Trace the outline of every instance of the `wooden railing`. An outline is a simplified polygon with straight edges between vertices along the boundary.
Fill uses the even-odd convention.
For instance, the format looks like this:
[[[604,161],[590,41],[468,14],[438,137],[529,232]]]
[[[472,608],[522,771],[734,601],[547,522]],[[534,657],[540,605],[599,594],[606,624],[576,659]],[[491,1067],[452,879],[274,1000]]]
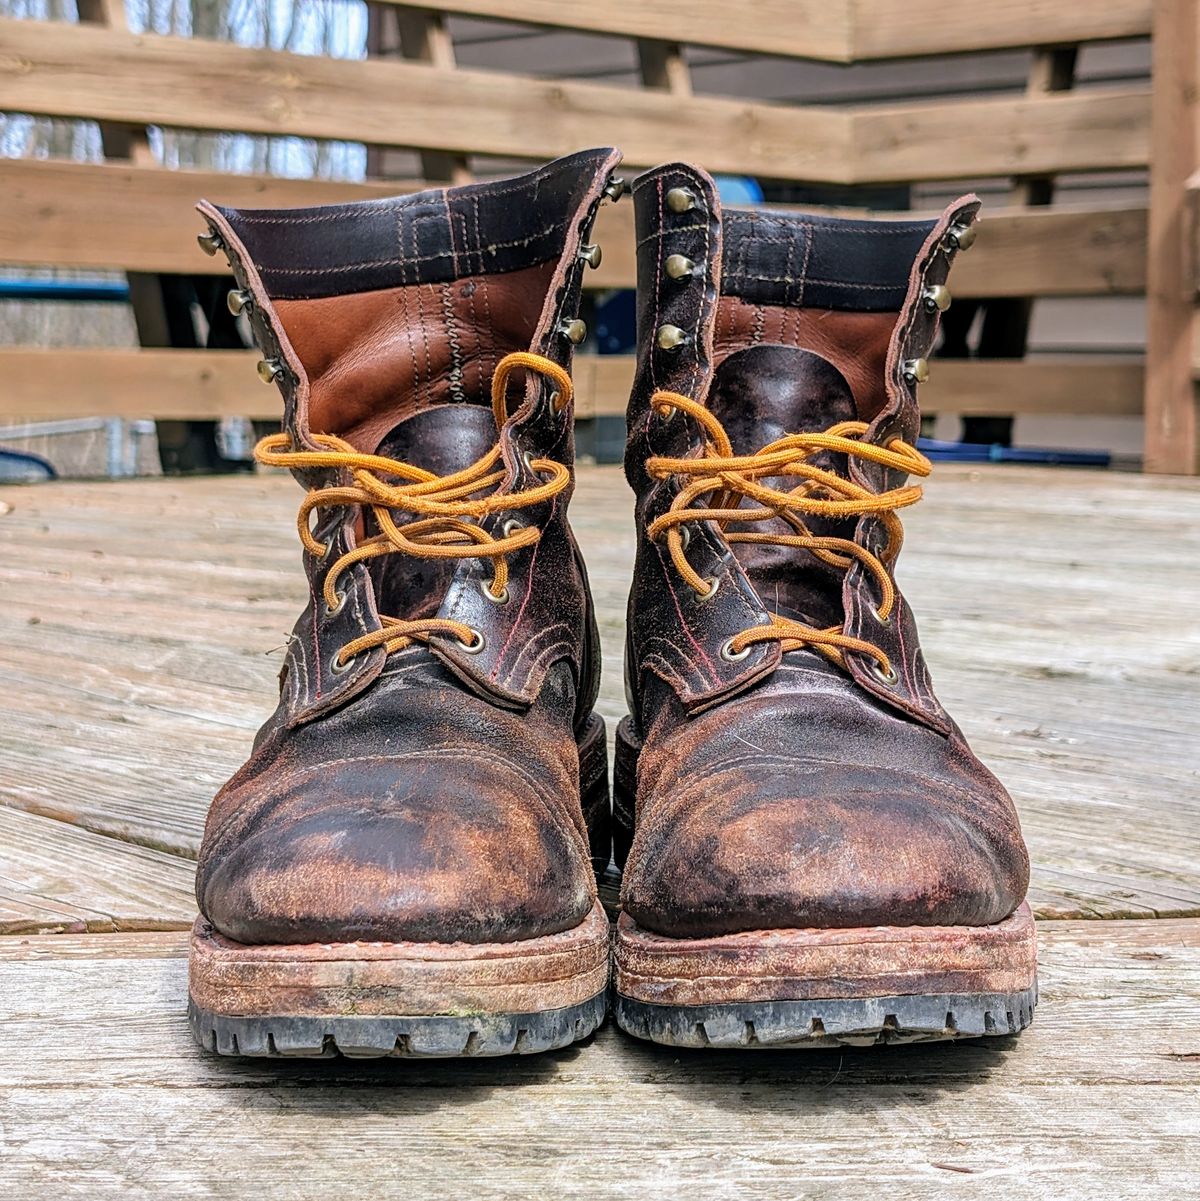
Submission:
[[[310,204],[382,195],[412,186],[388,182],[347,184],[169,170],[154,164],[139,133],[147,126],[360,140],[380,154],[396,144],[420,151],[427,172],[462,178],[470,154],[538,160],[594,144],[619,144],[632,168],[671,158],[693,158],[712,170],[811,183],[848,185],[1006,177],[1012,180],[1009,208],[988,210],[977,245],[955,268],[954,295],[989,299],[1149,294],[1149,358],[1020,359],[1024,328],[1003,361],[942,360],[922,394],[924,408],[970,414],[1146,414],[1146,468],[1184,473],[1198,470],[1191,336],[1196,279],[1190,179],[1196,168],[1196,0],[1132,1],[1066,6],[1058,0],[839,0],[730,4],[725,0],[658,0],[653,6],[601,0],[577,7],[537,0],[479,0],[405,5],[404,59],[339,60],[127,31],[120,0],[82,0],[80,25],[0,19],[0,110],[102,121],[108,163],[0,159],[0,264],[117,269],[143,276],[220,271],[221,263],[196,251],[194,201],[204,195],[229,204]],[[1026,94],[855,108],[789,105],[693,95],[679,42],[843,62],[1029,45],[1032,37],[1055,48],[1036,53]],[[274,409],[240,351],[0,349],[0,417],[111,414],[165,418],[263,414]],[[456,66],[447,40],[430,40],[445,13],[483,15],[637,39],[642,87],[532,78]],[[1148,34],[1156,35],[1154,87],[1069,88],[1076,44]],[[1047,207],[1054,180],[1068,173],[1151,167],[1151,206]],[[634,285],[630,207],[605,206],[596,232],[606,257],[587,282],[599,290]],[[580,367],[580,416],[621,412],[630,368],[623,358],[585,358]]]

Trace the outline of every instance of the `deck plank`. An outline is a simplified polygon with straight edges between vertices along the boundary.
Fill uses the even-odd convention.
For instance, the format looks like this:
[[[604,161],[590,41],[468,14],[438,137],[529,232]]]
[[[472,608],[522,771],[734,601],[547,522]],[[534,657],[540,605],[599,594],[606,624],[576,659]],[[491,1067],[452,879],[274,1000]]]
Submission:
[[[422,1198],[494,1197],[641,1198],[664,1195],[774,1198],[887,1196],[894,1201],[917,1201],[953,1188],[954,1197],[1132,1201],[1193,1195],[1200,1166],[1198,1154],[1200,1030],[1200,920],[1042,923],[1042,1001],[1032,1028],[1020,1037],[947,1045],[819,1052],[683,1052],[637,1043],[608,1026],[590,1043],[559,1054],[492,1061],[359,1063],[214,1060],[195,1048],[184,1024],[185,939],[179,934],[0,939],[0,1003],[7,1047],[21,1049],[0,1058],[0,1186],[28,1201],[84,1192],[90,1197],[230,1196],[271,1198],[345,1195],[350,1180],[358,1197],[410,1195],[416,1181]]]
[[[905,516],[909,536],[899,576],[921,619],[924,642],[944,702],[1017,798],[1035,862],[1032,899],[1041,916],[1128,917],[1200,914],[1200,858],[1181,832],[1200,824],[1200,628],[1175,610],[1193,590],[1200,553],[1200,483],[1100,472],[940,467],[923,503]],[[0,625],[6,684],[0,697],[0,803],[184,858],[195,854],[209,798],[242,759],[270,704],[284,639],[304,594],[292,519],[300,490],[278,476],[9,487],[0,521]],[[573,519],[586,553],[601,619],[605,674],[600,706],[611,727],[626,712],[620,671],[623,615],[633,541],[628,490],[613,468],[582,468]],[[49,929],[66,895],[43,897]],[[0,849],[0,876],[15,871]],[[41,888],[31,875],[26,897]]]
[[[0,805],[0,935],[61,931],[95,933],[118,930],[182,929],[191,925],[196,909],[193,887],[194,866],[178,856],[123,842],[72,825]]]

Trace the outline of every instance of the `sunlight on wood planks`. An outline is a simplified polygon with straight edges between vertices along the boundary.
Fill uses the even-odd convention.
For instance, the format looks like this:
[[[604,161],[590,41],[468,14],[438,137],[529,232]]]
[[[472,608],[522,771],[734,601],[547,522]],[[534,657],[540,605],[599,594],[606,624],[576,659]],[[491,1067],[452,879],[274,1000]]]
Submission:
[[[1200,1120],[1195,1014],[1200,1003],[1200,921],[1042,923],[1042,1003],[1032,1028],[1018,1039],[826,1052],[682,1052],[633,1041],[608,1025],[591,1041],[558,1054],[465,1062],[214,1061],[193,1045],[184,1020],[184,937],[178,934],[0,939],[0,1002],[9,1052],[0,1069],[0,1124],[6,1143],[0,1182],[24,1201],[62,1197],[76,1187],[91,1197],[309,1197],[354,1195],[456,1201],[465,1196],[635,1199],[664,1196],[793,1200],[809,1196],[925,1201],[932,1196],[994,1201],[998,1193],[1025,1201],[1134,1201],[1151,1195],[1180,1199],[1194,1194],[1194,1134]]]
[[[1200,914],[1200,865],[1182,832],[1200,823],[1200,707],[1194,703],[1200,670],[1200,634],[1193,623],[1162,620],[1188,588],[1200,548],[1200,484],[1090,471],[938,468],[923,504],[910,511],[900,578],[915,606],[942,699],[1017,798],[1035,862],[1032,900],[1041,916],[1115,917]],[[253,731],[269,712],[284,641],[304,596],[292,515],[302,493],[288,479],[267,476],[7,489],[10,512],[0,519],[0,588],[8,686],[0,696],[0,800],[76,837],[76,826],[160,852],[194,855],[210,796],[246,755]],[[7,853],[4,921],[9,929],[95,929],[145,923],[150,898],[159,896],[163,922],[178,925],[192,912],[185,881],[155,864],[155,892],[124,894],[105,883],[132,849],[116,843],[96,870],[95,896],[80,879],[56,892],[30,832]],[[621,669],[624,610],[633,545],[629,492],[616,468],[582,468],[573,513],[596,593],[606,654],[601,708],[611,727],[625,713]]]

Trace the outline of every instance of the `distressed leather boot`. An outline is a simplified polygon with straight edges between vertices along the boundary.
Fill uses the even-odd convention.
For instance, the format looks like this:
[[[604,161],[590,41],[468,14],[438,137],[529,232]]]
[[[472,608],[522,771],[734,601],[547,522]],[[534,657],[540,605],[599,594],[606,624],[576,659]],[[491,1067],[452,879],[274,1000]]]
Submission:
[[[914,448],[920,423],[915,393],[935,337],[951,261],[973,240],[978,201],[966,196],[936,221],[883,222],[721,209],[710,177],[686,165],[668,165],[640,178],[634,189],[639,273],[639,357],[628,419],[627,476],[636,494],[637,556],[628,617],[627,686],[632,713],[618,729],[615,832],[623,905],[616,941],[617,1018],[629,1033],[678,1046],[739,1046],[856,1044],[1010,1033],[1029,1023],[1036,997],[1035,934],[1027,904],[1028,861],[1011,798],[974,755],[933,693],[912,615],[893,578],[902,535],[898,511],[917,500],[930,463]]]
[[[298,518],[310,599],[289,640],[277,710],[257,735],[251,757],[214,799],[200,850],[190,968],[190,1018],[200,1043],[222,1054],[487,1055],[558,1048],[592,1032],[605,1016],[610,934],[593,873],[609,863],[611,840],[603,721],[593,712],[601,657],[587,579],[566,513],[573,485],[572,349],[585,333],[577,315],[583,269],[599,255],[587,239],[599,203],[620,193],[614,150],[593,150],[514,179],[311,210],[238,211],[202,203],[205,248],[227,254],[238,285],[229,304],[246,315],[265,357],[259,372],[284,394],[283,432],[259,444],[260,461],[289,468],[307,491]]]

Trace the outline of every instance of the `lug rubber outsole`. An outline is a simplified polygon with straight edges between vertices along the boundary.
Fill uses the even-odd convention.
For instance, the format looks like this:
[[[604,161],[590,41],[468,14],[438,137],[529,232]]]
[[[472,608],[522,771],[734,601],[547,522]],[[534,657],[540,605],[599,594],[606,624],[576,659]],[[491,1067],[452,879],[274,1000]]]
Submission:
[[[1037,985],[1017,993],[926,995],[792,1001],[769,1001],[682,1007],[648,1004],[617,995],[614,1010],[617,1024],[632,1036],[670,1046],[694,1048],[772,1049],[864,1046],[938,1041],[1016,1034],[1032,1022],[1037,993]]]
[[[242,945],[223,936],[201,917],[193,928],[189,961],[189,1017],[196,1039],[207,1049],[221,1055],[262,1056],[484,1056],[531,1053],[561,1048],[592,1033],[605,1018],[610,966],[610,929],[603,907],[597,901],[581,925],[553,934],[523,940],[487,943],[377,942]]]
[[[1030,1024],[1037,1001],[1036,927],[1025,902],[1004,920],[986,926],[896,926],[762,929],[707,937],[670,937],[640,928],[627,913],[618,919],[614,952],[615,1015],[619,1026],[632,1036],[681,1047],[813,1047],[932,1041],[1013,1034]]]
[[[189,1021],[195,1037],[206,1050],[219,1055],[249,1057],[329,1058],[340,1054],[348,1058],[428,1058],[483,1057],[536,1053],[560,1049],[589,1036],[603,1023],[607,1010],[607,993],[602,992],[583,1002],[562,1008],[531,1013],[505,1013],[452,1016],[295,1017],[291,1016],[234,1017],[212,1013],[189,1000]]]

